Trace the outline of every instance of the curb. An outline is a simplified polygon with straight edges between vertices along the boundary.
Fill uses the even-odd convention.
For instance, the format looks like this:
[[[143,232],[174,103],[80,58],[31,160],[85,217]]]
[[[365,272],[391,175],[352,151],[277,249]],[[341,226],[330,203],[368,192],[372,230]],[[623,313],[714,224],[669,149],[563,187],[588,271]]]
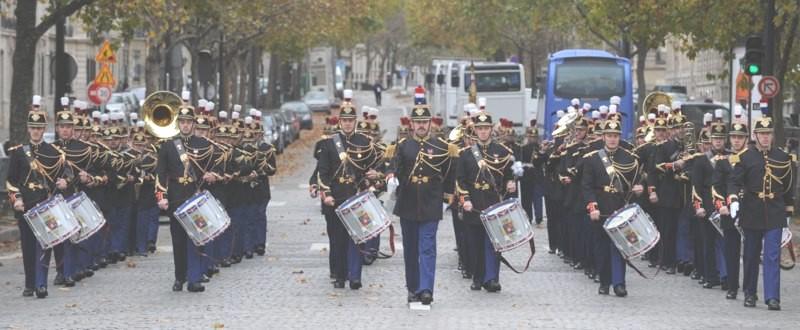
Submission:
[[[15,226],[13,227],[9,227],[1,229],[0,230],[0,242],[11,241],[15,241],[19,240],[19,229]]]

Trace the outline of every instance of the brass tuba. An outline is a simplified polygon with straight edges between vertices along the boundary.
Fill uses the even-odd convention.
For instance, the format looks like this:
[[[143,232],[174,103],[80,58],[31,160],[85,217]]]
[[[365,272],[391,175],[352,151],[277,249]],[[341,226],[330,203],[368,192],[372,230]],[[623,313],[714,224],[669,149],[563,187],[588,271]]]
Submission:
[[[638,115],[647,117],[650,112],[650,109],[656,109],[656,115],[658,116],[657,110],[659,105],[663,104],[671,108],[672,104],[672,97],[668,94],[661,92],[652,92],[645,97],[642,107]],[[654,140],[655,136],[654,128],[650,125],[647,129],[645,137],[645,142],[650,142]]]
[[[158,91],[149,95],[144,102],[142,109],[142,116],[145,123],[145,129],[154,136],[161,139],[167,139],[179,134],[179,129],[177,123],[178,112],[183,103],[182,99],[175,93],[168,91]]]

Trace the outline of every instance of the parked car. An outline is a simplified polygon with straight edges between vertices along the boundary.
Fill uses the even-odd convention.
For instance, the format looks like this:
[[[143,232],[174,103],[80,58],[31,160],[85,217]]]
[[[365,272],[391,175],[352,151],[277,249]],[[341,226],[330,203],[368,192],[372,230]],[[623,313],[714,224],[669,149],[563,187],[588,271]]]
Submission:
[[[312,113],[310,108],[305,102],[297,101],[294,101],[285,103],[281,106],[281,109],[289,109],[293,111],[300,119],[300,129],[305,129],[309,130],[313,129]]]
[[[295,111],[290,109],[286,109],[282,108],[280,111],[283,113],[287,123],[290,127],[291,132],[292,136],[292,141],[299,139],[300,132],[301,128],[301,121],[299,117]]]
[[[272,115],[274,114],[266,114],[262,116],[262,123],[264,131],[264,142],[272,144],[278,154],[282,154],[284,150],[285,146],[285,142],[281,127],[282,126],[281,119],[277,116]]]
[[[329,111],[332,102],[326,93],[318,91],[309,91],[303,98],[303,102],[305,102],[312,111],[317,112],[325,112]]]
[[[105,107],[108,112],[121,112],[127,116],[129,112],[134,112],[136,108],[132,105],[129,96],[125,95],[128,93],[112,93],[111,97]]]
[[[283,111],[278,110],[271,110],[265,113],[271,116],[276,123],[275,124],[279,129],[278,133],[283,140],[283,146],[286,147],[294,140],[294,135],[292,131],[290,121]]]

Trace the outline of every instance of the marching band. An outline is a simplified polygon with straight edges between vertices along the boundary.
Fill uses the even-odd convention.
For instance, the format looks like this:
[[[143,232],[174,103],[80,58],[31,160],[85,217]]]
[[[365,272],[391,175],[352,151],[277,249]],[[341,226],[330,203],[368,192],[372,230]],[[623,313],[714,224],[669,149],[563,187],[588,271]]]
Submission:
[[[500,292],[500,262],[509,265],[502,253],[529,243],[534,254],[532,229],[546,223],[551,254],[599,285],[598,294],[627,297],[626,270],[639,257],[667,275],[679,274],[698,281],[703,288],[722,287],[728,299],[736,299],[741,287],[746,307],[756,306],[759,263],[763,268],[764,302],[770,310],[780,310],[780,252],[794,204],[795,157],[774,145],[772,119],[764,117],[753,124],[754,142],[739,108],[728,126],[721,112],[707,115],[699,128],[663,95],[647,96],[633,144],[623,140],[618,97],[597,109],[574,98],[570,107],[559,111],[552,141],[539,141],[535,120],[529,124],[526,144],[519,144],[510,120],[493,117],[483,98],[465,105],[460,125],[447,134],[425,100],[425,90],[418,86],[410,117],[402,117],[396,140],[383,142],[376,109],[364,107],[362,121],[348,89],[338,114],[326,118],[323,137],[314,145],[315,170],[309,179],[310,197],[319,199],[330,243],[329,267],[333,288],[362,288],[362,267],[380,258],[380,234],[387,228],[393,241],[394,228],[386,212],[400,217],[408,302],[429,305],[433,302],[438,224],[447,212],[452,214],[460,272],[474,291]],[[275,150],[262,140],[261,113],[255,109],[242,116],[241,105],[214,115],[214,103],[201,101],[196,108],[189,104],[189,96],[157,91],[144,102],[142,117],[87,112],[84,102],[64,100],[55,122],[59,140],[52,144],[42,141],[48,117],[35,97],[28,118],[29,142],[9,149],[11,158],[7,187],[21,231],[25,278],[24,296],[46,297],[50,254],[55,254],[58,285],[71,286],[109,264],[154,252],[160,212],[169,216],[174,258],[174,291],[204,292],[204,285],[222,268],[265,253],[270,177],[276,173]],[[82,214],[62,215],[80,193],[95,203],[101,229],[80,240],[72,239],[92,223]],[[743,274],[738,274],[743,255]]]

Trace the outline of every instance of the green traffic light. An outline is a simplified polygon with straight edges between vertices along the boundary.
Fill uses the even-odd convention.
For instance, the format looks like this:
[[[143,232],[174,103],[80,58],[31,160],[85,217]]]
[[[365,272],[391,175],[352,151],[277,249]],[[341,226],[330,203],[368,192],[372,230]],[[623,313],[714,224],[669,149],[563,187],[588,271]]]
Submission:
[[[748,71],[750,75],[758,75],[760,72],[760,66],[756,64],[749,64],[748,67]]]

